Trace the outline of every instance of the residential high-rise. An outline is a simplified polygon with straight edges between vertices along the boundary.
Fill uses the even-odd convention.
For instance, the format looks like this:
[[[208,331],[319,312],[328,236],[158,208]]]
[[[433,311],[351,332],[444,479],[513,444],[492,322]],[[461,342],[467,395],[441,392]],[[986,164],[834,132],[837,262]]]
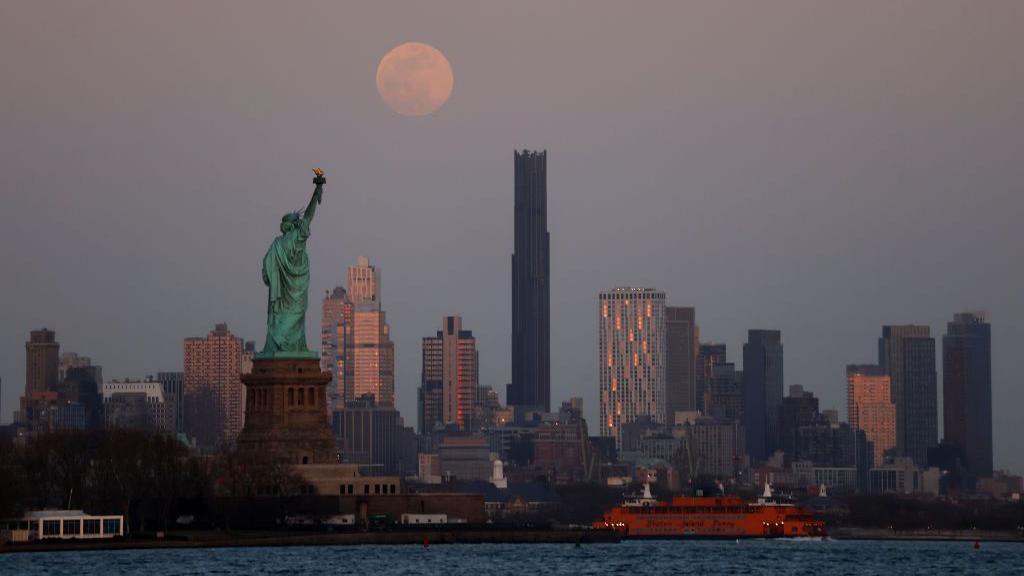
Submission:
[[[184,345],[184,383],[185,405],[184,423],[186,432],[202,445],[212,446],[222,442],[234,442],[244,425],[245,392],[241,380],[244,343],[242,339],[231,333],[226,324],[218,324],[206,337],[186,338]]]
[[[762,462],[772,455],[779,446],[778,425],[778,411],[783,397],[783,349],[780,330],[748,330],[748,340],[743,347],[743,382],[744,412],[743,417],[747,440],[746,447],[753,462]]]
[[[549,235],[547,226],[546,152],[525,151],[515,153],[514,250],[512,257],[512,381],[507,392],[507,404],[515,409],[516,419],[520,421],[529,412],[550,412],[550,282]]]
[[[448,316],[443,319],[443,330],[438,331],[436,336],[423,338],[423,357],[420,395],[420,433],[428,433],[438,425],[456,424],[461,430],[473,430],[476,425],[474,419],[477,409],[477,395],[479,387],[479,362],[475,339],[471,331],[463,330],[460,316]]]
[[[711,408],[708,404],[710,383],[714,373],[715,366],[726,363],[726,345],[714,343],[700,343],[698,349],[695,364],[695,396],[697,403],[697,410],[708,415],[712,413]]]
[[[966,469],[976,478],[987,478],[993,475],[991,362],[991,327],[984,313],[962,313],[954,315],[954,320],[947,325],[947,331],[943,338],[943,386],[944,436],[946,441],[962,450],[966,459]]]
[[[355,307],[345,288],[340,286],[326,294],[322,304],[321,339],[321,370],[331,374],[331,380],[327,391],[329,411],[333,411],[354,399],[352,353],[354,349],[352,343]],[[354,274],[350,270],[350,277]]]
[[[848,421],[851,426],[864,431],[867,439],[874,446],[874,466],[878,467],[884,464],[885,454],[894,450],[896,446],[896,407],[892,400],[890,376],[878,365],[848,365],[846,369]]]
[[[896,455],[911,458],[917,466],[927,466],[927,449],[937,445],[937,381],[935,343],[927,326],[904,325],[900,326],[883,326],[883,334],[879,341],[879,364],[890,377],[892,398],[896,408]]]
[[[600,423],[601,435],[615,437],[617,446],[621,447],[622,425],[631,423],[641,417],[648,417],[656,423],[664,424],[666,416],[666,346],[665,293],[651,288],[636,288],[622,287],[600,292],[599,300]]]
[[[681,411],[696,411],[703,403],[696,390],[696,375],[695,366],[698,346],[697,329],[695,322],[695,311],[693,307],[683,307],[665,306],[666,348],[666,415],[663,422],[671,425],[675,423],[675,413]]]

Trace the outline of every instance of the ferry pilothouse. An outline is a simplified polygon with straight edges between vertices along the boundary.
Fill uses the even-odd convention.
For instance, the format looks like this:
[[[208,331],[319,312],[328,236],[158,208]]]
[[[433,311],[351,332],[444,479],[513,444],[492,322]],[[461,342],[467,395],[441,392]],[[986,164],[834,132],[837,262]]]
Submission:
[[[770,486],[766,484],[764,492],[755,502],[747,502],[735,496],[695,497],[677,497],[668,502],[661,502],[652,495],[650,483],[644,483],[642,494],[627,496],[622,504],[605,513],[604,518],[593,525],[597,528],[612,529],[629,538],[730,538],[822,537],[826,534],[824,523],[816,519],[811,512],[783,498],[773,496]]]

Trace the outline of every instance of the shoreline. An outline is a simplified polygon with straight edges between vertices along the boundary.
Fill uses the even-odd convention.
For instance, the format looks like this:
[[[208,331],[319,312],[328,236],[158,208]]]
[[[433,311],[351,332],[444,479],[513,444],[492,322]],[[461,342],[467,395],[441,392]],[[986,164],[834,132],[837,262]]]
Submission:
[[[151,538],[80,541],[69,540],[26,543],[10,543],[0,547],[0,554],[44,552],[155,549],[321,546],[474,544],[578,544],[617,543],[622,539],[612,531],[599,530],[415,530],[411,531],[325,533],[319,532],[207,532],[171,533],[165,538]]]
[[[482,544],[581,544],[619,543],[624,539],[614,532],[593,530],[413,530],[382,532],[337,532],[333,533],[311,532],[246,531],[232,532],[213,531],[170,533],[164,538],[79,541],[72,540],[25,543],[10,543],[0,546],[0,554],[121,550],[320,546]],[[1024,537],[1014,531],[908,531],[898,532],[887,529],[865,528],[836,528],[826,537],[838,541],[910,541],[985,542],[1024,543]]]

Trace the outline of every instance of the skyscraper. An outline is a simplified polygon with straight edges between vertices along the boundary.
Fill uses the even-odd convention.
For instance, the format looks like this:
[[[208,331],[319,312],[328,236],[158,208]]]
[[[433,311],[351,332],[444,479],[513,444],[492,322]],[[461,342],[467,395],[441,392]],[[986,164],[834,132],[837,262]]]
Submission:
[[[243,348],[243,340],[231,333],[226,324],[220,323],[205,337],[186,338],[184,346],[185,431],[202,445],[211,446],[221,442],[234,442],[244,425],[244,389],[241,381]]]
[[[352,384],[353,396],[357,399],[370,394],[379,406],[388,407],[394,406],[395,399],[394,364],[394,345],[390,338],[390,329],[385,317],[385,312],[380,309],[379,303],[366,302],[355,306],[352,345]]]
[[[360,255],[357,259],[357,265],[348,267],[348,290],[351,301],[356,305],[380,301],[380,275],[378,270],[370,264],[368,258]]]
[[[695,396],[697,403],[697,409],[703,413],[708,415],[712,414],[712,409],[709,403],[709,397],[711,381],[714,373],[715,366],[726,363],[726,344],[700,343],[698,349],[695,364]]]
[[[961,313],[955,315],[953,322],[948,323],[946,333],[943,338],[943,382],[944,436],[946,441],[962,450],[966,459],[966,469],[976,478],[991,477],[993,465],[992,440],[991,340],[991,327],[984,313]]]
[[[666,339],[666,415],[663,421],[671,426],[675,421],[675,413],[679,411],[697,411],[699,404],[695,384],[695,366],[697,351],[697,329],[695,323],[695,311],[693,307],[680,307],[666,306],[665,313]]]
[[[170,403],[173,416],[173,433],[179,433],[184,431],[184,411],[185,407],[184,394],[184,372],[158,372],[157,377],[157,381],[161,384],[165,398]]]
[[[55,332],[45,329],[31,331],[29,341],[25,343],[26,353],[26,393],[55,391],[59,380],[59,345],[55,339]]]
[[[640,417],[648,417],[656,423],[666,423],[666,350],[665,293],[651,288],[633,288],[623,287],[601,292],[599,298],[600,425],[602,435],[615,437],[617,445],[622,445],[622,425],[632,423]]]
[[[927,326],[904,325],[900,326],[883,326],[883,334],[879,341],[879,364],[890,377],[892,398],[896,408],[896,455],[910,457],[917,466],[927,466],[927,450],[937,444],[937,384],[935,343]]]
[[[547,222],[546,152],[525,151],[515,152],[514,249],[512,256],[512,381],[507,393],[508,406],[515,408],[516,417],[519,421],[527,412],[550,412],[550,284],[549,237]]]
[[[26,371],[25,390],[20,402],[20,409],[16,420],[27,427],[32,433],[47,432],[54,427],[53,419],[54,415],[53,405],[57,400],[57,386],[59,382],[59,345],[52,330],[44,329],[31,331],[29,341],[25,342],[26,356]]]
[[[763,462],[779,447],[778,426],[778,416],[783,394],[783,349],[780,330],[748,330],[748,340],[743,347],[743,398],[744,412],[743,417],[747,440],[746,446],[752,462]]]
[[[331,374],[332,379],[327,390],[329,411],[334,411],[368,394],[372,396],[376,405],[389,408],[395,404],[394,376],[395,350],[380,299],[380,273],[365,256],[359,256],[356,265],[348,268],[348,289],[340,286],[327,293],[322,303],[321,336],[321,370]]]
[[[351,361],[354,315],[355,308],[344,287],[339,286],[326,294],[322,304],[321,339],[321,370],[331,374],[331,381],[327,389],[328,409],[332,411],[355,399],[354,395],[352,365]]]
[[[848,421],[851,426],[863,430],[868,441],[872,442],[874,449],[874,467],[883,465],[886,453],[896,449],[896,407],[892,400],[890,376],[878,365],[848,365],[846,369],[847,379],[847,397]]]
[[[476,410],[479,385],[479,362],[475,339],[471,331],[463,330],[460,316],[448,316],[443,319],[443,330],[437,331],[436,336],[423,338],[423,358],[420,396],[420,433],[427,433],[433,430],[437,424],[456,424],[462,430],[472,430],[475,426],[474,418]]]

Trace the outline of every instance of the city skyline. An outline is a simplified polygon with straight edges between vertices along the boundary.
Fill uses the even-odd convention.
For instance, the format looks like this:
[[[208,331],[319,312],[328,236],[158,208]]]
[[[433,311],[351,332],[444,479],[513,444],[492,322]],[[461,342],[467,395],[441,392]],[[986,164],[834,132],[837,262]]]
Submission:
[[[253,16],[252,30],[280,30],[290,40],[269,51],[238,35],[239,53],[184,67],[222,35],[230,10],[215,6],[183,57],[172,50],[183,13],[169,6],[156,23],[139,7],[89,24],[90,51],[77,51],[69,34],[44,42],[24,24],[0,35],[5,54],[37,50],[42,63],[32,67],[5,58],[9,128],[0,156],[3,213],[17,215],[0,232],[20,279],[0,289],[17,308],[3,310],[0,336],[1,422],[9,422],[24,385],[24,340],[31,329],[56,329],[63,349],[89,356],[113,379],[180,370],[181,340],[226,321],[242,338],[262,341],[262,293],[252,246],[262,244],[269,214],[292,208],[295,176],[320,160],[334,176],[311,248],[314,296],[344,282],[344,268],[364,253],[388,273],[388,318],[396,351],[396,399],[406,421],[413,420],[420,367],[419,343],[443,315],[460,314],[479,340],[481,384],[500,390],[511,380],[508,256],[513,239],[511,150],[526,147],[550,150],[548,227],[551,232],[551,403],[582,395],[587,419],[597,423],[596,294],[615,285],[656,286],[675,304],[697,308],[702,342],[726,342],[737,365],[748,328],[779,328],[786,342],[786,385],[802,384],[828,407],[843,408],[846,364],[874,363],[879,326],[909,323],[928,325],[936,338],[954,313],[985,307],[991,311],[995,465],[1024,470],[1024,460],[1011,444],[1017,376],[1006,352],[1023,344],[1022,274],[1012,249],[1020,244],[1018,140],[1024,123],[1014,106],[1024,92],[1014,67],[1012,18],[956,10],[940,3],[916,24],[897,6],[879,5],[871,17],[848,6],[814,10],[817,20],[786,23],[771,9],[748,6],[765,29],[732,28],[740,15],[731,7],[660,8],[644,16],[619,7],[602,19],[589,14],[571,35],[582,47],[553,51],[549,26],[569,22],[571,8],[553,7],[548,25],[496,7],[476,11],[540,33],[538,44],[504,56],[437,15],[410,8],[451,61],[457,79],[451,101],[432,117],[395,119],[367,85],[378,55],[420,28],[402,23],[388,38],[363,34],[341,14],[275,25],[271,16]],[[73,30],[83,7],[66,6],[59,12],[13,7],[11,21]],[[134,53],[118,49],[127,29],[151,28],[149,49]],[[636,33],[672,25],[684,27],[663,45]],[[587,43],[621,28],[624,40],[590,55]],[[273,90],[298,79],[323,78],[315,88]],[[878,70],[855,56],[861,49],[888,63]],[[827,29],[814,51],[806,51],[807,34]],[[698,49],[733,41],[731,56]],[[497,30],[493,46],[511,46],[513,36]],[[129,68],[142,76],[130,86],[118,79]],[[214,79],[230,72],[238,82],[228,89]],[[556,81],[567,69],[576,88],[564,88]],[[972,234],[948,234],[968,218]],[[520,79],[554,90],[523,91]],[[196,260],[199,273],[185,274],[184,259]],[[190,78],[213,86],[194,93]],[[317,342],[316,321],[306,339]]]

